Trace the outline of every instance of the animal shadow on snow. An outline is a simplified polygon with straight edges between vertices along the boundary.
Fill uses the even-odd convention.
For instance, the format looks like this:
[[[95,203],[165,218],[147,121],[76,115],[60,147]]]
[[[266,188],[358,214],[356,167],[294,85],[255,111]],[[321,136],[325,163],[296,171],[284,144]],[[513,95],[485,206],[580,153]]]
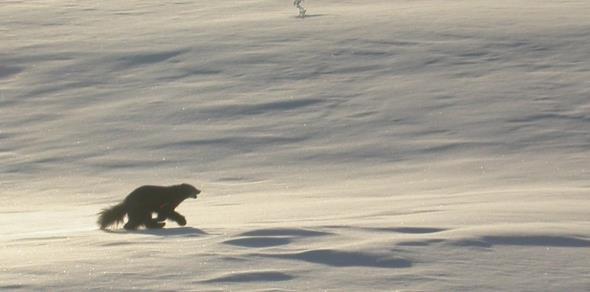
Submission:
[[[207,235],[208,233],[200,229],[192,227],[178,227],[174,228],[149,229],[140,229],[132,231],[122,230],[104,230],[109,233],[128,234],[144,234],[164,237],[173,236],[192,237],[196,237],[202,235]]]

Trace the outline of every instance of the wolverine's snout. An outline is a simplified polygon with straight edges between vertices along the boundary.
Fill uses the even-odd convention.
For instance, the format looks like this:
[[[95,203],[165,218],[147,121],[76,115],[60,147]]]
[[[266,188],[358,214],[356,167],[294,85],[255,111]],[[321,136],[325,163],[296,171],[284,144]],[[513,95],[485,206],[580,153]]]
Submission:
[[[189,197],[194,198],[196,199],[198,194],[200,194],[201,191],[197,189],[195,189],[195,192]]]

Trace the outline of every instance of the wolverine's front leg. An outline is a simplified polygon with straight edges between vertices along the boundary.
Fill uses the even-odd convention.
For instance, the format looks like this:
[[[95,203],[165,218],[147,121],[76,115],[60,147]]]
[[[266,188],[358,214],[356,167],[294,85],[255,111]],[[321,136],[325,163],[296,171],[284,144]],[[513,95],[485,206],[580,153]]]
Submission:
[[[168,218],[172,220],[177,222],[180,226],[183,226],[187,224],[186,220],[184,216],[175,211],[173,211],[169,214]]]
[[[182,226],[186,225],[186,219],[184,216],[173,210],[165,210],[167,211],[162,211],[158,212],[157,221],[164,221],[167,219],[173,220]]]

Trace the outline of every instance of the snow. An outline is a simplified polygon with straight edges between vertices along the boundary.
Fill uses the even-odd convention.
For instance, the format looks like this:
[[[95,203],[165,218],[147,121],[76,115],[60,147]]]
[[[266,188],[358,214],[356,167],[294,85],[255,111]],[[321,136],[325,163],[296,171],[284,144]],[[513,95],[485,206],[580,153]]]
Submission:
[[[421,0],[305,1],[306,17],[302,19],[291,1],[162,1],[158,0],[100,1],[3,1],[0,11],[0,239],[0,290],[59,290],[306,291],[590,291],[590,233],[588,168],[590,153],[590,4],[585,1],[482,0],[456,1]],[[176,209],[188,218],[185,228],[168,221],[165,230],[100,231],[96,224],[96,212],[123,199],[133,188],[145,184],[169,185],[188,182],[204,191],[197,200],[187,200]]]

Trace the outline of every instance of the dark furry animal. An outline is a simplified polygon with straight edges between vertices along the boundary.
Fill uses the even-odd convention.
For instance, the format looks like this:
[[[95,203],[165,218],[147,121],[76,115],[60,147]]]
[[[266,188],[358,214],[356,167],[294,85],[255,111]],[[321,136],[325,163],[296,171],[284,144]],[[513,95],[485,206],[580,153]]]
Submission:
[[[105,229],[110,225],[122,223],[126,214],[128,218],[128,222],[123,227],[128,230],[134,230],[143,225],[147,228],[161,228],[165,225],[164,220],[169,219],[175,221],[182,226],[186,225],[186,221],[185,217],[174,210],[181,202],[188,198],[196,198],[200,191],[190,184],[179,184],[181,185],[163,186],[152,186],[148,185],[139,187],[129,194],[121,203],[102,210],[99,214],[97,222],[101,229]],[[152,213],[157,213],[157,218],[152,218]]]

